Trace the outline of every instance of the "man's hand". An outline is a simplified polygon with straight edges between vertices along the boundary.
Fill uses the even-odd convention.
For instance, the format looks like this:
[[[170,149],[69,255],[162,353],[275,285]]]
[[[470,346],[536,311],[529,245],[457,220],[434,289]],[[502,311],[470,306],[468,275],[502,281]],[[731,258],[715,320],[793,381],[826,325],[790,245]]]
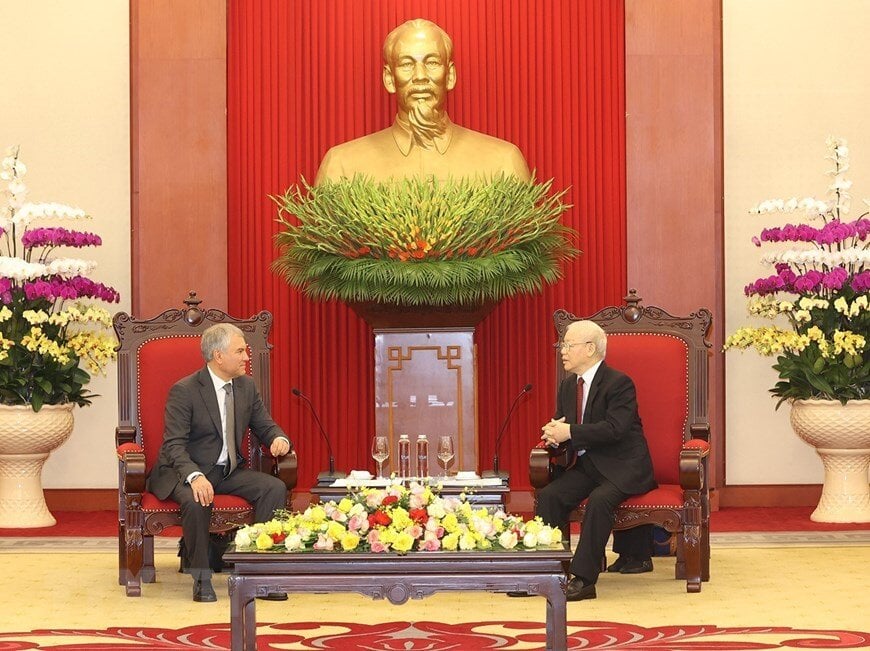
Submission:
[[[270,451],[273,457],[278,457],[283,456],[290,452],[290,446],[289,441],[280,437],[273,440],[270,446]]]
[[[196,502],[203,506],[209,506],[213,502],[214,496],[214,490],[212,485],[204,475],[198,475],[190,484]]]
[[[545,441],[548,446],[552,447],[556,447],[561,443],[571,438],[570,429],[570,425],[565,422],[565,418],[563,417],[557,420],[552,419],[542,427],[542,433],[541,440]]]

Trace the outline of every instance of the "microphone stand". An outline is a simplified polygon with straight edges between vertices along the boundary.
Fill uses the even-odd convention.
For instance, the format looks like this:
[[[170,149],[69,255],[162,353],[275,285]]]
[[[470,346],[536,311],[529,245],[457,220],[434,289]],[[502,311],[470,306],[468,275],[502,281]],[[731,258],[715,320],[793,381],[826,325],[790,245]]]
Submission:
[[[514,400],[502,425],[497,436],[494,448],[493,467],[492,471],[484,471],[481,477],[488,478],[497,477],[507,483],[509,479],[509,472],[500,470],[499,465],[499,452],[501,440],[511,416],[521,397],[532,390],[533,384],[526,384]]]
[[[326,444],[328,452],[328,471],[320,472],[317,477],[318,484],[323,483],[331,483],[336,479],[347,477],[345,473],[335,471],[335,462],[330,441],[320,420],[317,413],[308,397],[303,394],[298,388],[292,388],[292,394],[300,398],[306,403],[312,414],[318,427],[322,437]]]

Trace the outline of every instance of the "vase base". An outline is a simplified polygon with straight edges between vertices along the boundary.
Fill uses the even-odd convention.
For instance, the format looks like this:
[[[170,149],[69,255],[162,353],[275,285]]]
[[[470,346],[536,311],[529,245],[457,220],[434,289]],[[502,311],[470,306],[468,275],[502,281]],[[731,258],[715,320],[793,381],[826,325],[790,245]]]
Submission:
[[[7,528],[35,528],[50,527],[56,525],[57,521],[48,510],[43,499],[36,500],[18,499],[0,499],[0,529]]]
[[[810,519],[815,522],[826,523],[870,523],[870,507],[862,509],[824,509],[818,508],[811,514]]]
[[[28,454],[10,455],[0,454],[0,528],[34,528],[54,526],[56,521],[47,508],[41,483],[41,474],[44,462],[49,454]]]

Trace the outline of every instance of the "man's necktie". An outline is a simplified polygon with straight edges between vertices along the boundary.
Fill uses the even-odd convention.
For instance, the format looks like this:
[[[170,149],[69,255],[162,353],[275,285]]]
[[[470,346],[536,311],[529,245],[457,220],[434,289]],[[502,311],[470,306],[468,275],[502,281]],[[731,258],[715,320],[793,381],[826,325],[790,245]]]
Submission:
[[[225,393],[225,435],[228,457],[228,474],[234,470],[237,464],[237,460],[235,436],[234,409],[234,400],[232,383],[228,383],[223,386]]]
[[[582,376],[578,379],[577,386],[576,400],[577,418],[577,423],[579,424],[583,422],[583,409],[584,387],[585,384]]]

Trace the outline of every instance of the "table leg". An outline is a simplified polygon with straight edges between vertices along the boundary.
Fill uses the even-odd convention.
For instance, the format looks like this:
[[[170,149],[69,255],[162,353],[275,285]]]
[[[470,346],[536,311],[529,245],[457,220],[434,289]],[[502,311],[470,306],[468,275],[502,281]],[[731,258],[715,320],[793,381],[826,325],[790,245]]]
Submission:
[[[546,594],[547,603],[546,608],[546,628],[547,642],[546,649],[554,651],[561,651],[567,648],[567,621],[565,592],[562,584],[564,579],[560,578],[551,578],[548,584]]]
[[[247,583],[243,577],[231,576],[229,580],[229,591],[231,611],[231,648],[235,650],[256,651],[256,602]]]

